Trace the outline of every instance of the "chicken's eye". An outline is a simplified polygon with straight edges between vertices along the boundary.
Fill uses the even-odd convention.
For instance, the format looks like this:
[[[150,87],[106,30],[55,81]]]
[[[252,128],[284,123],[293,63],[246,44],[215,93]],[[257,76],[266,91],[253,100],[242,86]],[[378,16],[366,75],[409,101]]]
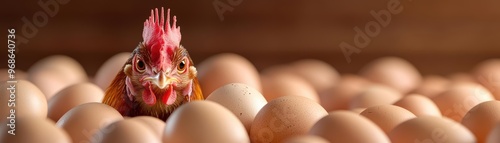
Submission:
[[[177,67],[178,72],[181,73],[185,72],[186,70],[186,65],[187,61],[186,58],[183,58],[183,60],[179,62],[179,63]]]
[[[144,72],[146,67],[145,68],[145,64],[144,61],[143,61],[139,59],[136,61],[136,66],[135,66],[137,71],[142,72]]]

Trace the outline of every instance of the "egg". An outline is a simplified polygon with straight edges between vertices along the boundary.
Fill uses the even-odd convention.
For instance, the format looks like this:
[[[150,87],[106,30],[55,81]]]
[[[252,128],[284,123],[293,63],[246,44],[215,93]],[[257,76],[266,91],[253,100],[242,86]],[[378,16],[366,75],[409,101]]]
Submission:
[[[28,80],[28,75],[25,71],[17,69],[11,71],[11,72],[13,71],[14,73],[14,79],[17,80]],[[0,81],[4,81],[11,80],[10,78],[9,69],[5,68],[1,69],[0,70]]]
[[[302,96],[310,99],[314,101],[319,103],[319,98],[317,93],[313,86],[308,83],[308,82],[301,78],[296,75],[287,73],[282,73],[284,74],[262,75],[261,78],[263,91],[262,93],[268,102],[269,101],[284,96],[290,96],[288,95],[298,96]]]
[[[309,134],[319,136],[327,140],[331,143],[390,143],[389,139],[379,127],[368,119],[355,113],[348,111],[335,111],[330,113],[316,122],[309,132]]]
[[[87,81],[87,77],[86,73],[81,65],[75,60],[67,56],[59,55],[53,55],[40,60],[30,67],[28,71],[29,75],[29,80],[35,84],[43,92],[47,99],[49,99],[59,91],[68,86],[77,83]]]
[[[321,92],[335,85],[337,82],[340,76],[336,69],[329,64],[323,61],[316,59],[304,59],[291,63],[290,65],[292,68],[292,72],[298,75],[304,79],[310,84],[312,85],[317,92]]]
[[[330,143],[327,140],[322,138],[318,136],[308,135],[301,135],[303,136],[298,136],[287,139],[284,143]]]
[[[28,81],[24,80],[17,80],[17,83],[13,83],[3,82],[0,83],[0,108],[1,106],[0,115],[0,122],[4,120],[11,120],[15,118],[21,118],[25,117],[46,119],[47,115],[47,102],[45,96],[35,85]]]
[[[402,98],[402,94],[399,92],[393,89],[383,85],[380,85],[374,84],[367,87],[357,95],[350,101],[350,109],[359,108],[367,108],[379,105],[383,105],[392,104]]]
[[[3,143],[70,143],[71,140],[67,133],[62,129],[56,127],[54,122],[50,120],[41,118],[37,118],[19,117],[21,118],[16,118],[16,122],[10,125],[6,122],[2,122],[0,128],[1,133],[0,134],[0,142]],[[14,130],[10,127],[11,125],[14,129]]]
[[[302,135],[306,135],[313,125],[322,117],[327,115],[327,112],[316,102],[303,96],[284,96],[273,100],[272,100],[261,109],[256,116],[250,130],[250,138],[253,143],[279,143],[283,142],[289,138]]]
[[[412,92],[415,93],[429,97],[433,97],[447,90],[450,84],[450,81],[447,79],[441,76],[435,75],[429,75],[424,77],[422,83],[421,81],[420,85]]]
[[[194,101],[184,104],[175,110],[171,116],[167,119],[162,138],[162,142],[185,143],[198,143],[202,142],[213,143],[250,143],[245,127],[233,113],[221,105],[214,102],[204,100],[206,101]]]
[[[116,76],[123,68],[124,65],[129,58],[130,58],[131,54],[130,52],[124,52],[116,54],[104,62],[99,68],[95,75],[94,79],[94,83],[104,90],[109,86],[112,81]]]
[[[473,132],[476,137],[478,142],[485,142],[487,138],[488,134],[494,127],[497,123],[500,123],[500,101],[495,100],[491,101],[483,102],[475,106],[467,112],[467,113],[462,120],[461,123],[471,131]]]
[[[415,118],[411,119],[404,122],[395,127],[389,134],[392,143],[426,143],[430,142],[435,143],[475,143],[476,139],[472,133],[466,128],[460,124],[450,119],[445,117],[427,116],[422,116]]]
[[[395,127],[401,123],[405,121],[416,117],[414,114],[407,110],[403,108],[397,106],[391,105],[381,105],[368,108],[367,108],[359,114],[369,119],[376,124],[387,134]]]
[[[489,59],[479,63],[474,69],[473,74],[474,79],[475,79],[489,90],[494,95],[497,100],[500,100],[500,59]]]
[[[423,116],[434,116],[441,117],[442,115],[439,109],[435,103],[432,100],[425,96],[418,94],[409,94],[411,95],[404,96],[404,97],[392,105],[395,105],[404,108],[413,113],[416,117]]]
[[[94,138],[97,138],[97,141],[93,141],[93,143],[137,143],[141,142],[150,143],[161,143],[160,138],[155,135],[152,130],[151,130],[144,124],[140,122],[129,119],[125,119],[112,123],[104,128],[103,128],[101,132],[94,134]]]
[[[91,83],[85,82],[81,82],[83,83],[78,83],[67,87],[57,93],[51,98],[48,101],[48,117],[54,121],[58,121],[61,116],[72,108],[78,105],[91,102],[101,102],[104,96],[104,93],[101,88]]]
[[[208,96],[206,100],[213,101],[222,105],[231,111],[243,124],[248,132],[249,132],[252,123],[259,110],[268,103],[262,94],[254,88],[244,84],[238,83],[230,83],[219,88],[213,92]]]
[[[482,102],[493,100],[493,97],[489,91],[482,86],[478,84],[469,82],[459,82],[451,85],[451,87],[446,91],[432,98],[433,102],[438,106],[442,115],[452,119],[458,122],[460,122],[465,114],[473,107],[478,104]]]
[[[258,91],[262,91],[261,86],[259,75],[257,70],[252,63],[245,58],[239,55],[231,53],[223,53],[211,57],[205,60],[197,66],[197,76],[199,80],[201,87],[205,97],[221,86],[231,83],[243,83],[252,87],[258,90]]]
[[[165,127],[165,122],[157,118],[150,116],[138,116],[136,117],[130,118],[130,120],[137,121],[143,124],[149,128],[151,130],[152,130],[155,135],[160,139],[161,139],[163,132],[163,131]]]
[[[79,105],[73,108],[67,112],[57,121],[56,125],[61,128],[65,130],[69,135],[74,143],[85,142],[93,142],[101,140],[100,138],[95,138],[94,134],[102,132],[106,132],[106,130],[102,130],[107,126],[112,123],[123,119],[120,113],[112,107],[105,104],[92,102]]]
[[[487,139],[486,143],[496,143],[500,142],[500,122],[495,126],[494,126],[492,130],[490,132]]]
[[[449,78],[452,83],[465,82],[469,82],[476,83],[477,81],[470,73],[460,72],[455,72],[457,73],[453,73],[449,75],[448,76],[448,80]]]
[[[375,60],[367,65],[360,71],[360,75],[366,78],[371,81],[383,84],[393,88],[402,93],[407,93],[415,89],[420,83],[422,78],[419,72],[412,64],[405,60],[398,57],[384,57]]]
[[[319,94],[320,104],[328,111],[341,110],[345,110],[349,109],[349,104],[354,97],[362,92],[370,83],[365,79],[356,75],[348,74],[346,75],[342,75],[342,76],[339,82],[334,86],[320,93]]]

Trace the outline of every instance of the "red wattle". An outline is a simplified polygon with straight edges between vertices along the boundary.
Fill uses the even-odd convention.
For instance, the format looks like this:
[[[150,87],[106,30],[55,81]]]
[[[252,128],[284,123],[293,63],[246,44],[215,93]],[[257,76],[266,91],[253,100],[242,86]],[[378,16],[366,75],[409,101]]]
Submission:
[[[145,83],[147,84],[144,86],[148,88],[144,90],[142,96],[143,101],[148,105],[154,105],[156,102],[156,97],[153,91],[152,90],[151,85],[149,83]]]
[[[176,100],[177,96],[175,90],[174,92],[173,87],[174,86],[170,85],[167,90],[164,94],[162,98],[162,102],[167,105],[169,105],[173,104]]]

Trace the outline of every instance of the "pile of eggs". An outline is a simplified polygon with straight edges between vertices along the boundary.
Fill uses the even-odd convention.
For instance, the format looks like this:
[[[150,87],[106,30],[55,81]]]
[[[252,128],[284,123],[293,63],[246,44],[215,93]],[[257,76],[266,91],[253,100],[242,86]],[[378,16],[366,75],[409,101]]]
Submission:
[[[131,53],[121,53],[112,57],[104,63],[93,78],[89,78],[80,64],[70,57],[59,55],[48,57],[37,62],[26,72],[16,70],[16,85],[15,98],[11,97],[5,69],[1,70],[0,107],[0,143],[46,142],[51,143],[133,143],[139,142],[156,143],[272,143],[390,143],[500,143],[500,59],[490,59],[477,64],[469,73],[458,73],[444,76],[438,75],[428,75],[422,76],[412,64],[398,57],[382,57],[366,65],[356,74],[339,74],[334,67],[320,60],[306,59],[271,67],[258,71],[250,61],[237,54],[227,53],[215,55],[196,65],[200,84],[206,100],[189,102],[177,108],[166,121],[147,116],[125,117],[112,107],[101,103],[104,96],[104,91],[128,58]],[[15,107],[9,106],[11,99],[15,99]],[[8,133],[14,129],[15,135]]]

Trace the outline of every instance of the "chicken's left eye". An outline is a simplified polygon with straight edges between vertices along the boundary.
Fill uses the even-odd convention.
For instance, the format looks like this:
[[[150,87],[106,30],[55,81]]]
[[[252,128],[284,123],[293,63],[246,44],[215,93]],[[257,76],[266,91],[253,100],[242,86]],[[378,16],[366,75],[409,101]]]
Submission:
[[[180,62],[179,63],[177,67],[178,72],[182,73],[183,72],[186,70],[186,59],[184,59]]]

